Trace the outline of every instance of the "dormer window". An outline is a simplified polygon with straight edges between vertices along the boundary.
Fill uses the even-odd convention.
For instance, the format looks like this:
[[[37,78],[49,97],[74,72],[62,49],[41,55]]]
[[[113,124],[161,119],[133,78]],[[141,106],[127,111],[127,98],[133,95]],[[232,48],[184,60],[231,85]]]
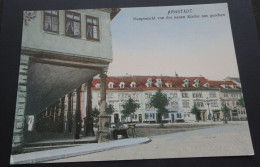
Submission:
[[[161,79],[156,79],[157,82],[162,82]]]
[[[136,83],[135,82],[131,82],[130,86],[133,88],[136,88]]]
[[[164,84],[167,86],[165,87],[172,87],[172,83],[168,82]]]
[[[198,88],[199,87],[199,83],[197,83],[193,84],[194,87]]]
[[[121,88],[125,88],[125,83],[124,82],[120,82],[119,87]]]
[[[189,83],[184,83],[182,86],[186,88],[190,87],[189,86]]]
[[[187,83],[189,83],[189,81],[190,80],[186,79],[182,82]]]
[[[199,83],[199,80],[197,79],[194,80],[195,83]]]
[[[147,86],[148,87],[152,87],[152,78],[151,78],[147,79],[146,87]]]
[[[209,83],[205,83],[204,86],[204,87],[209,88],[210,87]]]
[[[109,82],[108,84],[108,88],[114,88],[114,83],[113,82]]]
[[[100,88],[100,83],[97,83],[95,86],[95,88]]]
[[[146,85],[145,83],[146,87],[152,87],[152,83],[146,83]]]
[[[156,81],[155,85],[158,87],[162,87],[162,80],[160,79],[156,79]]]
[[[224,85],[224,86],[226,89],[230,87],[228,85]]]

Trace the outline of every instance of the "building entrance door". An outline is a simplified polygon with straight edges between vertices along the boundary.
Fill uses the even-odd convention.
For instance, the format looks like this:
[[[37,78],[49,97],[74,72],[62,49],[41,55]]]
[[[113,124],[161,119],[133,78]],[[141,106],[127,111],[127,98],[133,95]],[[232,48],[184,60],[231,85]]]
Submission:
[[[174,113],[171,114],[172,122],[175,122],[175,118]]]
[[[117,123],[119,120],[119,114],[114,114],[114,123]]]
[[[142,114],[140,114],[138,115],[139,121],[139,123],[142,123]]]
[[[157,119],[157,123],[161,123],[162,119],[161,118],[161,113],[156,113]]]

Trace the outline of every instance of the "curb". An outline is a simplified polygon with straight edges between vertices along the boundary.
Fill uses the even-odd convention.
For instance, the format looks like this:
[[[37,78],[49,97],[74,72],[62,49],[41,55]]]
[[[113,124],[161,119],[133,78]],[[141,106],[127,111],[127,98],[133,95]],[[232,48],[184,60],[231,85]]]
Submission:
[[[44,151],[35,152],[22,154],[15,155],[11,155],[10,159],[10,163],[11,165],[20,164],[34,164],[53,160],[60,159],[88,154],[105,151],[118,148],[136,145],[139,144],[143,144],[148,143],[152,141],[150,138],[146,137],[142,138],[131,138],[119,140],[111,141],[106,143],[102,143],[84,144],[84,145],[67,148],[56,149]]]

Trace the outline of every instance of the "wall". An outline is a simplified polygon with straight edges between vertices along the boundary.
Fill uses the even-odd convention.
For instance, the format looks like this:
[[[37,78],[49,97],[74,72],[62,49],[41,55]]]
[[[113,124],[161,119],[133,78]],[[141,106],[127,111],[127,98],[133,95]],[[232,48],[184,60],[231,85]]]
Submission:
[[[52,52],[56,52],[62,54],[68,54],[72,56],[77,56],[89,58],[95,58],[111,62],[112,60],[111,34],[110,27],[110,14],[111,13],[99,10],[90,9],[88,10],[71,10],[81,14],[81,38],[77,38],[71,37],[65,35],[65,11],[59,11],[59,33],[57,34],[49,32],[43,30],[43,11],[37,11],[36,17],[28,22],[28,26],[24,24],[23,29],[22,45],[23,49],[28,49],[41,51]],[[99,18],[100,41],[92,41],[86,40],[86,15],[97,17]]]

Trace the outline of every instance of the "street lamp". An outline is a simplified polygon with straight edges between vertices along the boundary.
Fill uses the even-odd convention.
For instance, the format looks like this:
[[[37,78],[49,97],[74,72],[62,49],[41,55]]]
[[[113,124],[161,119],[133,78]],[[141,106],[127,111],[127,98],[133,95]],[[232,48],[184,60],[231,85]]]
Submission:
[[[204,101],[208,106],[209,115],[208,116],[208,120],[212,120],[212,115],[209,108],[210,102],[213,100],[211,100],[207,97],[205,101]]]

